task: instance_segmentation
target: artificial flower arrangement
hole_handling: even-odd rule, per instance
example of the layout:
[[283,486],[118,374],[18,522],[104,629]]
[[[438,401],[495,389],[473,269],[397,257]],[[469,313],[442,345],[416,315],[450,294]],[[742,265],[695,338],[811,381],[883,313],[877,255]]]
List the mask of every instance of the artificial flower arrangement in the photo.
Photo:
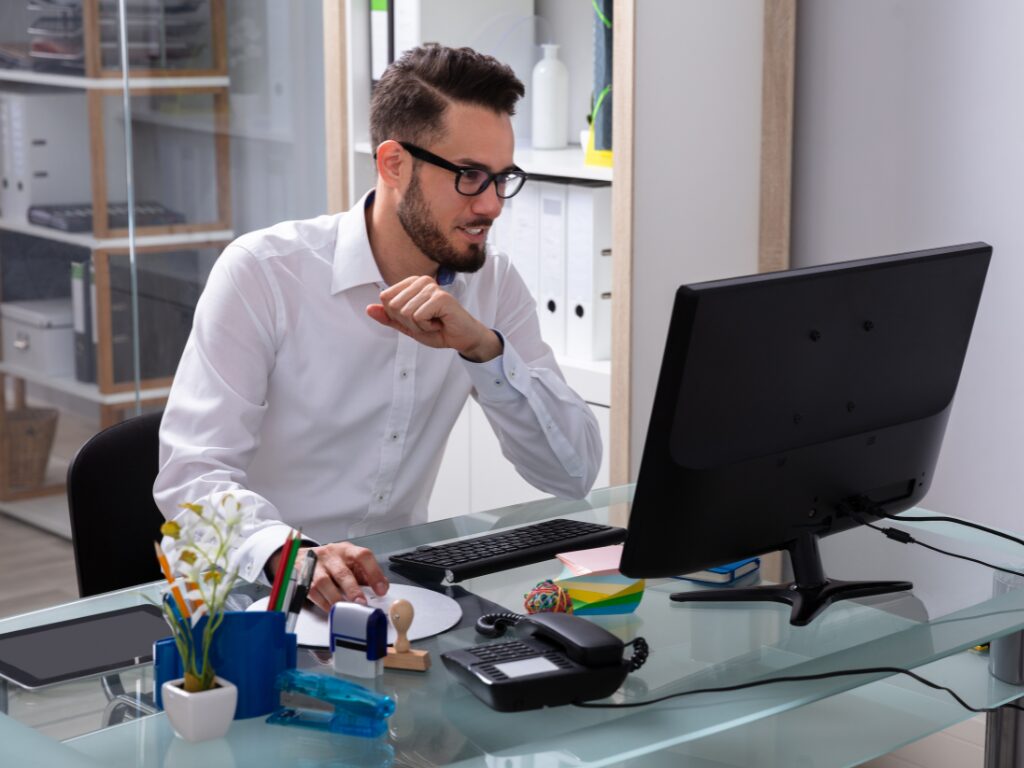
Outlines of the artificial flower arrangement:
[[[250,515],[231,494],[226,493],[207,502],[180,504],[186,512],[160,526],[164,537],[162,554],[159,544],[157,550],[168,584],[164,594],[163,611],[171,628],[184,671],[184,690],[191,693],[208,690],[217,686],[215,670],[210,662],[210,651],[214,636],[224,617],[226,601],[238,577],[237,567],[229,567],[229,554],[240,541],[240,532]],[[198,642],[193,630],[203,616],[207,617]]]

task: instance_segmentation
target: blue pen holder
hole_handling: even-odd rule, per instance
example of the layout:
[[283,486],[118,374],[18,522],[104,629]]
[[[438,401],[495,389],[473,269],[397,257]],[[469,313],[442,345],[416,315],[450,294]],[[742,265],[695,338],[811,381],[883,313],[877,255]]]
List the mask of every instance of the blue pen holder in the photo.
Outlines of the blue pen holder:
[[[215,633],[210,651],[210,660],[217,674],[235,685],[238,690],[235,720],[270,714],[279,707],[279,693],[275,687],[275,679],[280,672],[296,667],[297,644],[296,635],[285,631],[286,614],[278,611],[255,611],[243,612],[229,611],[224,614],[222,622]],[[154,643],[155,689],[156,706],[163,709],[161,689],[164,682],[182,677],[184,673],[182,662],[173,638],[165,638]],[[198,648],[207,617],[203,617],[192,630]]]

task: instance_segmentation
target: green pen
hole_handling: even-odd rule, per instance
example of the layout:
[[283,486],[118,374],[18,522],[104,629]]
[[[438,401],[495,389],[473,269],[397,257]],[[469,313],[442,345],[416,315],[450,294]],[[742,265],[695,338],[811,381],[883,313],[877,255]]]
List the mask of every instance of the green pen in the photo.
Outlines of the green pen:
[[287,574],[287,585],[283,584],[278,594],[272,610],[283,611],[287,604],[287,596],[295,582],[294,566],[301,541],[301,529],[295,536],[289,549],[284,573]]

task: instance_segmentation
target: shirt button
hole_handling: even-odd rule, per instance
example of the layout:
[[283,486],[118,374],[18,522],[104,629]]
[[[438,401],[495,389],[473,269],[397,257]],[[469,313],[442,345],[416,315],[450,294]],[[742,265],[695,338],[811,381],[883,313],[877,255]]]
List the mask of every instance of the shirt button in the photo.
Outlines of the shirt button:
[[384,494],[378,494],[377,496],[377,500],[379,501],[383,501],[385,497]]
[[399,434],[397,433],[392,433],[391,438],[394,442],[395,441],[399,439]]
[[513,378],[515,377],[515,370],[513,369],[509,372],[509,376]]
[[498,379],[497,379],[495,380],[494,381],[495,385],[500,386],[502,385],[502,381]]
[[404,379],[408,377],[408,371],[403,369],[400,373],[400,377]]

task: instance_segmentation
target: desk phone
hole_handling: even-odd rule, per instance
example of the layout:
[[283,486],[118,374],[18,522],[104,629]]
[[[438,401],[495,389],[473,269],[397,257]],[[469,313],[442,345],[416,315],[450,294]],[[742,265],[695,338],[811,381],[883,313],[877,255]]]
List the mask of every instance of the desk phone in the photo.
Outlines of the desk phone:
[[607,697],[621,685],[630,669],[630,661],[623,658],[624,645],[621,639],[586,619],[559,613],[544,613],[521,619],[516,628],[530,633],[516,640],[479,645],[442,654],[441,658],[447,669],[477,697],[497,711],[521,711]]

